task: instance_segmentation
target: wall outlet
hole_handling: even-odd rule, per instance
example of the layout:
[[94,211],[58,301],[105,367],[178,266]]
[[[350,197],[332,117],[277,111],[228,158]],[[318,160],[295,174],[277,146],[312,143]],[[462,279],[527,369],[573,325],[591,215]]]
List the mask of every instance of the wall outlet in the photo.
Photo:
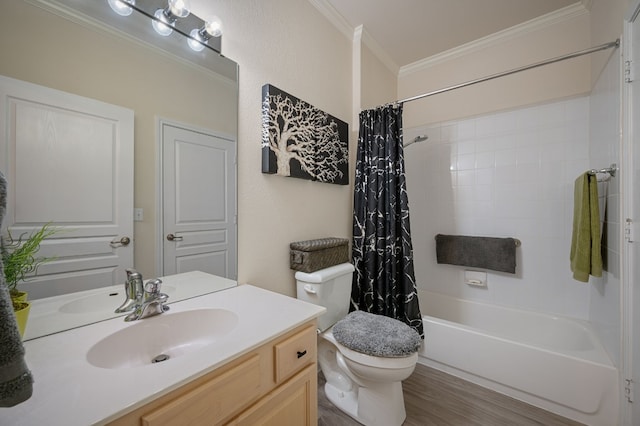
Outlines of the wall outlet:
[[143,221],[143,209],[141,208],[134,208],[134,221]]

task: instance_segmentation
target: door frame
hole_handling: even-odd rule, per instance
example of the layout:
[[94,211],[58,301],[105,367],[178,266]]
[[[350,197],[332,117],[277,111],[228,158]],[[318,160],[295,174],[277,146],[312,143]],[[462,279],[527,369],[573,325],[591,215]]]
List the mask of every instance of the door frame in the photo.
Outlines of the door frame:
[[[640,279],[634,268],[634,260],[640,255],[638,245],[640,238],[639,233],[634,231],[639,229],[637,225],[626,220],[640,221],[639,212],[634,212],[634,195],[640,191],[640,184],[634,182],[634,168],[640,168],[634,161],[634,153],[639,148],[634,148],[634,138],[640,137],[640,125],[634,123],[633,116],[633,96],[639,97],[640,93],[633,93],[632,86],[625,81],[626,76],[632,79],[640,79],[640,73],[633,71],[640,69],[640,58],[633,58],[633,30],[632,25],[634,21],[640,22],[640,0],[633,0],[624,18],[623,29],[623,58],[624,62],[631,60],[635,62],[630,69],[631,75],[621,75],[622,85],[622,131],[623,135],[622,152],[622,214],[623,224],[625,231],[631,233],[632,240],[628,241],[626,237],[622,239],[622,286],[620,298],[622,327],[621,336],[621,343],[622,363],[620,377],[621,381],[620,410],[621,425],[631,426],[640,419],[640,413],[638,396],[633,394],[633,388],[639,384],[628,383],[627,379],[640,378],[640,362],[634,359],[634,354],[640,346],[640,327],[633,324],[634,317],[640,315],[640,305],[634,302],[634,298],[640,300],[639,295],[634,294],[634,282]],[[628,402],[626,392],[628,388],[634,403]],[[626,66],[622,66],[622,72],[625,73]],[[640,353],[635,353],[637,359]]]
[[[236,142],[233,162],[236,176],[236,194],[235,217],[237,217],[237,140],[233,135],[197,126],[174,120],[161,117],[156,117],[156,217],[156,255],[156,276],[164,276],[164,237],[165,233],[164,228],[164,190],[163,167],[164,156],[163,153],[163,127],[167,125],[181,128],[186,130],[200,133],[214,137],[230,140]],[[237,243],[236,245],[236,276],[237,274]],[[236,242],[237,240],[237,221],[236,219]]]

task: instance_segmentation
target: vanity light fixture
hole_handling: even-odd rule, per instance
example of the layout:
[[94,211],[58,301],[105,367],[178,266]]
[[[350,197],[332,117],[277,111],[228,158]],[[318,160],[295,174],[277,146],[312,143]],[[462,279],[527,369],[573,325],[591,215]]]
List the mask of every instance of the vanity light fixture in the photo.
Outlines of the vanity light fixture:
[[[190,13],[190,0],[162,0],[161,4],[166,2],[167,6],[163,8],[158,8],[158,0],[106,0],[112,10],[120,16],[129,16],[135,11],[150,19],[155,32],[166,37],[176,33],[186,38],[190,48],[196,52],[200,52],[207,48],[219,53],[221,52],[221,43],[223,28],[221,18],[212,14],[208,20],[204,20]],[[178,18],[188,18],[188,19],[178,22]],[[194,28],[191,32],[186,28]]]
[[107,0],[109,5],[113,11],[122,16],[129,16],[133,12],[133,8],[129,5],[135,5],[135,0]]
[[187,42],[190,48],[195,51],[202,51],[205,46],[204,46],[211,37],[219,37],[223,34],[221,19],[214,15],[210,17],[200,29],[193,29],[190,33],[190,37]]
[[184,18],[188,16],[190,12],[189,0],[168,0],[168,7],[164,9],[158,9],[154,14],[155,19],[152,22],[154,30],[159,34],[163,36],[169,36],[173,31],[173,26],[178,18]]

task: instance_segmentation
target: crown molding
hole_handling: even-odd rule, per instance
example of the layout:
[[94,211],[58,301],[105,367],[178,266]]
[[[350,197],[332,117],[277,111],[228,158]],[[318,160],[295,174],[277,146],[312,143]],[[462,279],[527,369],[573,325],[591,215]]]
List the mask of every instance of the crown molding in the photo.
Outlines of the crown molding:
[[579,17],[590,12],[587,7],[591,5],[591,0],[583,0],[558,10],[487,36],[426,58],[404,66],[400,67],[398,75],[402,77],[420,71],[427,68],[465,55],[485,49],[534,31],[538,31],[550,26]]
[[353,40],[354,33],[354,29],[349,23],[328,1],[324,0],[307,0],[323,15],[344,35],[350,40]]
[[350,40],[355,41],[358,37],[373,53],[393,74],[397,76],[400,68],[379,44],[366,30],[361,24],[354,29],[345,18],[326,0],[307,0],[323,15],[342,33]]
[[582,5],[583,5],[586,10],[590,11],[592,6],[592,0],[581,0]]
[[367,31],[361,24],[355,31],[361,31],[361,38],[364,45],[368,47],[377,58],[392,72],[394,76],[398,75],[400,68],[391,58],[386,52],[378,43]]

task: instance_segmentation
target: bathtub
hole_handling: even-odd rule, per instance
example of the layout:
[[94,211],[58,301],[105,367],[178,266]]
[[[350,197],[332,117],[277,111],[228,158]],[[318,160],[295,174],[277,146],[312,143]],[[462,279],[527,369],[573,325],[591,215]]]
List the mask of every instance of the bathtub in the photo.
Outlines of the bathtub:
[[419,296],[424,325],[425,339],[419,354],[419,362],[544,409],[588,425],[613,426],[618,424],[618,372],[592,330],[586,322],[455,298],[437,293],[420,291]]

